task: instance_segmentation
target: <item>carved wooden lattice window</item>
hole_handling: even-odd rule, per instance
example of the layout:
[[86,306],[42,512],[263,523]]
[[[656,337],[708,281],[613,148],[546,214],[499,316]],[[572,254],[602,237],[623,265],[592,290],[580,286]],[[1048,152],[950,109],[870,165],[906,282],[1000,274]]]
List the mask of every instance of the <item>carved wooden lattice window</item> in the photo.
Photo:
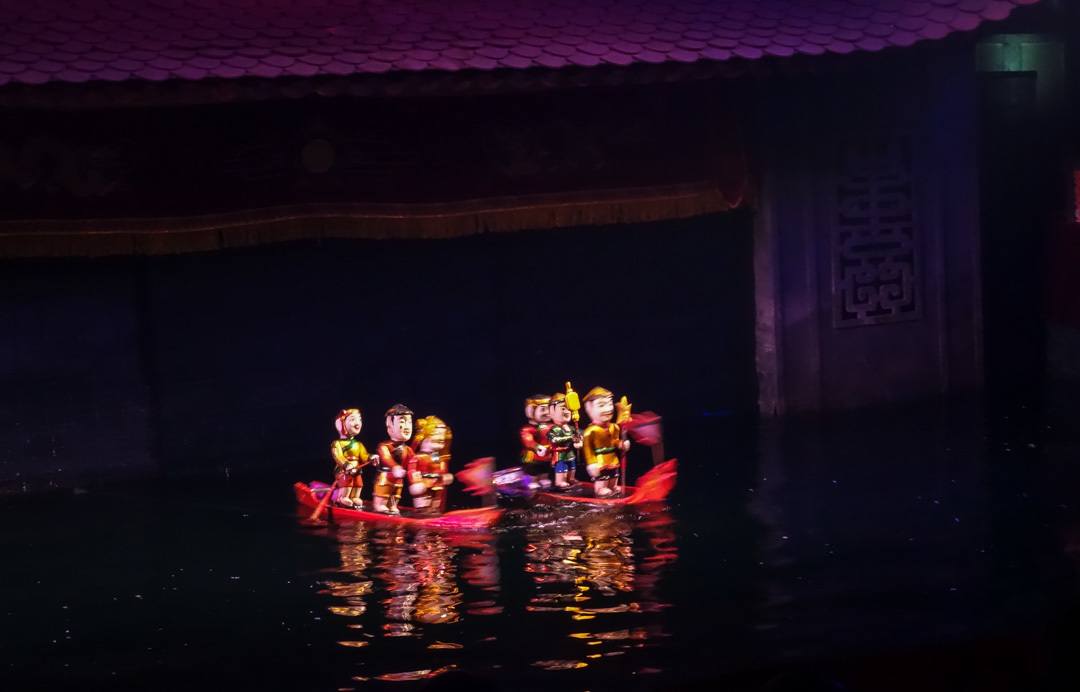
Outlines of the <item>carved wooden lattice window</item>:
[[836,202],[832,241],[833,327],[863,326],[917,319],[921,317],[922,305],[919,270],[918,227],[913,196],[911,146],[909,136],[859,136],[844,143],[836,183]]

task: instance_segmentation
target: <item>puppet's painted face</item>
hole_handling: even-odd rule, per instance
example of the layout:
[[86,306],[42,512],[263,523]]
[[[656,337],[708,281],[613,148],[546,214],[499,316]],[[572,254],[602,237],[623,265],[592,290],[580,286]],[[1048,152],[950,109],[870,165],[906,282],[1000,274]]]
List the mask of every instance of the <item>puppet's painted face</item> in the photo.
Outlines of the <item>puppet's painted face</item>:
[[525,408],[525,416],[532,423],[537,424],[550,421],[550,405],[546,404],[528,404]]
[[344,427],[349,436],[356,436],[362,431],[362,416],[358,413],[353,413],[346,417],[344,424]]
[[591,421],[595,424],[604,424],[608,423],[613,419],[614,407],[613,397],[609,396],[603,396],[586,401],[584,405],[587,413]]
[[572,419],[571,413],[565,402],[560,400],[554,403],[550,408],[550,415],[551,421],[557,425],[562,425],[568,422]]
[[430,435],[423,440],[420,445],[420,451],[426,453],[435,453],[440,452],[446,448],[446,437],[447,429],[443,426],[436,426]]
[[413,430],[413,423],[412,416],[408,415],[395,415],[386,419],[387,432],[392,441],[403,442],[407,441],[411,438]]
[[537,404],[536,408],[532,409],[532,419],[539,423],[551,423],[551,404]]

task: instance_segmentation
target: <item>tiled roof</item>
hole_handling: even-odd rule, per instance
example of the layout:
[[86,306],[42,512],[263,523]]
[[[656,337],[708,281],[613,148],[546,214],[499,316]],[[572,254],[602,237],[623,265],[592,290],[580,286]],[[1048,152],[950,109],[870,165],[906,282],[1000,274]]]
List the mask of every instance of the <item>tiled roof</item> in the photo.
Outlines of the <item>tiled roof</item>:
[[974,29],[984,21],[1004,19],[1016,6],[1032,4],[1038,0],[0,0],[0,85],[25,84],[182,80],[334,76],[361,74],[509,70],[617,65],[738,61],[765,57],[875,51]]

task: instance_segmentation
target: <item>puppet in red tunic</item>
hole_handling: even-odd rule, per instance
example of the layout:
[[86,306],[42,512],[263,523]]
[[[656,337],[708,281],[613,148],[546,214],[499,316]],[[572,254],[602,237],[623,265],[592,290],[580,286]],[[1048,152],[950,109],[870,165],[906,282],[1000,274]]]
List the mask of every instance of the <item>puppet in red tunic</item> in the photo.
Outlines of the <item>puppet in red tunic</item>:
[[387,411],[385,415],[386,430],[390,439],[380,443],[377,449],[378,465],[378,474],[374,491],[373,506],[376,511],[392,514],[400,514],[397,506],[401,496],[404,478],[408,472],[415,469],[415,453],[409,444],[413,431],[413,412],[404,405],[398,404]]
[[522,447],[521,462],[523,469],[535,479],[546,478],[551,469],[551,447],[546,435],[551,426],[550,405],[550,396],[537,394],[525,400],[525,413],[528,423],[520,429],[520,439]]
[[419,510],[434,512],[440,512],[444,510],[446,486],[453,482],[453,475],[449,473],[451,431],[444,421],[434,416],[428,416],[418,420],[412,446],[416,454],[416,469],[410,476],[410,493],[413,498],[413,504]]

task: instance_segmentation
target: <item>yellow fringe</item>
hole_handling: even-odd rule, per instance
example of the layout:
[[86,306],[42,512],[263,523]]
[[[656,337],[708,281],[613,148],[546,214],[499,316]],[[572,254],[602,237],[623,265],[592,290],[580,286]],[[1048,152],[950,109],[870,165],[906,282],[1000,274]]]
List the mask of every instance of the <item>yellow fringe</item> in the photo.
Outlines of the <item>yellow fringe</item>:
[[738,199],[727,199],[714,182],[688,185],[569,194],[475,200],[443,204],[387,205],[298,205],[203,216],[148,219],[38,220],[0,221],[0,257],[38,257],[132,255],[157,255],[211,251],[298,240],[347,238],[372,239],[445,239],[481,233],[646,222],[688,217],[729,210],[744,203],[740,191]]

